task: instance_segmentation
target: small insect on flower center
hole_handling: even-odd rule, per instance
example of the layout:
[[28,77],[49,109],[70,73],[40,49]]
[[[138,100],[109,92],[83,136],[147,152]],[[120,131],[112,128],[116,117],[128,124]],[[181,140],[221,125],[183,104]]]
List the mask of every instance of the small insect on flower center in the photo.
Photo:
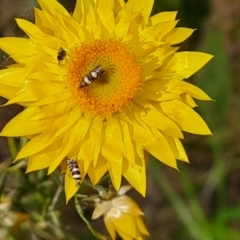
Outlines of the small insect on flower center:
[[105,72],[104,68],[103,70],[100,64],[99,66],[98,66],[91,71],[88,75],[83,78],[82,82],[81,82],[79,87],[81,88],[83,87],[87,87],[89,85],[98,78],[102,76]]
[[121,41],[109,39],[111,40],[97,40],[77,46],[69,52],[67,64],[67,87],[72,94],[72,98],[75,104],[84,112],[99,116],[105,117],[121,111],[126,106],[131,106],[131,102],[140,86],[142,82],[142,76],[140,64],[136,60],[136,56],[132,54],[130,50]]

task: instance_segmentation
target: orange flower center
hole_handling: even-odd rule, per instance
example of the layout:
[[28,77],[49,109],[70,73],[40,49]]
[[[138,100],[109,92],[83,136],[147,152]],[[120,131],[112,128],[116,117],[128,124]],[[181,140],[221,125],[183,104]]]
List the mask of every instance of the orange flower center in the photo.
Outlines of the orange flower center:
[[77,46],[70,54],[67,69],[67,85],[79,107],[85,112],[104,117],[108,116],[121,110],[123,106],[129,104],[136,93],[142,80],[140,67],[137,63],[134,55],[129,52],[125,45],[123,45],[120,41],[112,40],[95,40],[95,41]]

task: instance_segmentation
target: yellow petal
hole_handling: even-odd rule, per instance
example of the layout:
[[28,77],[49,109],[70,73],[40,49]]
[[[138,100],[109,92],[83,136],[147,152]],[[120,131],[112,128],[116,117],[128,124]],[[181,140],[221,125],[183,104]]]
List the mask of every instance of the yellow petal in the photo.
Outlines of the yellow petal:
[[132,127],[134,127],[133,140],[138,143],[142,144],[149,140],[149,139],[153,139],[154,137],[154,136],[150,130],[148,129],[138,127],[137,124],[133,124],[135,125]]
[[28,75],[28,78],[32,80],[37,80],[41,82],[49,82],[48,78],[49,79],[50,79],[58,86],[62,84],[63,82],[63,77],[61,77],[67,73],[65,71],[61,71],[61,69],[58,69],[58,74],[54,74],[54,72],[45,72],[40,69],[38,71],[36,70]]
[[82,27],[71,17],[63,15],[60,15],[56,20],[56,17],[52,15],[45,12],[44,13],[50,23],[51,21],[51,24],[50,25],[54,32],[54,35],[60,39],[64,39],[65,43],[65,45],[63,41],[64,47],[63,45],[64,49],[68,48],[72,49],[71,48],[80,42],[80,39],[77,39],[78,30]]
[[135,219],[140,233],[144,235],[149,236],[149,233],[143,221],[142,217],[136,217]]
[[119,139],[115,139],[113,134],[112,133],[111,124],[107,124],[105,132],[105,142],[103,145],[102,149],[102,153],[103,157],[107,160],[108,164],[109,171],[111,179],[116,190],[118,190],[120,188],[121,182],[122,170],[122,166],[123,156],[121,151],[117,145],[114,143],[117,141],[119,141]]
[[178,150],[178,159],[183,161],[185,162],[189,162],[187,155],[183,146],[180,140],[176,138],[174,140],[177,148]]
[[32,139],[21,149],[16,158],[16,160],[22,159],[29,156],[33,155],[39,152],[52,144],[55,140],[54,138],[51,138],[52,133],[49,133],[45,134],[41,134],[37,136]]
[[161,42],[160,42],[165,35],[166,34],[169,32],[176,26],[177,22],[178,21],[171,21],[167,22],[163,22],[156,25],[151,26],[147,28],[140,32],[139,36],[141,41],[146,40],[152,40],[160,43],[159,44],[159,45],[163,43]]
[[[183,161],[188,162],[188,159],[184,149],[182,145],[180,145],[181,143],[179,139],[177,138],[173,138],[166,135],[165,136],[166,140],[167,140],[172,151],[176,159],[182,160]],[[176,140],[178,141],[175,141]]]
[[166,85],[169,92],[175,93],[179,95],[183,93],[187,93],[191,95],[193,97],[200,100],[211,100],[211,99],[204,91],[197,87],[191,84],[184,81],[178,80],[180,81],[176,80],[176,81],[173,80]]
[[99,165],[101,166],[99,166],[93,167],[93,164],[90,165],[88,169],[88,173],[89,177],[90,178],[93,185],[96,185],[104,175],[107,171],[108,170],[108,166],[105,159],[101,156],[99,156],[99,160],[98,161],[103,163]]
[[69,16],[69,13],[68,12],[58,1],[54,0],[47,0],[49,1],[43,0],[38,0],[38,2],[42,10],[47,12],[55,16],[63,15],[68,16]]
[[125,5],[125,1],[123,0],[117,0],[114,2],[117,2],[119,6],[124,7]]
[[198,106],[198,105],[194,100],[189,94],[182,94],[181,97],[182,101],[188,105],[192,108],[194,108]]
[[118,194],[119,196],[124,195],[130,190],[132,189],[132,186],[130,185],[123,185],[118,192]]
[[138,113],[141,113],[143,108],[139,106],[135,105],[134,107],[135,111],[129,112],[125,112],[126,114],[126,120],[128,117],[130,122],[131,122],[133,129],[133,140],[138,143],[145,143],[146,141],[146,140],[154,138],[152,132],[146,123],[142,121],[142,113],[141,115]]
[[27,77],[29,75],[30,69],[26,67],[22,68],[16,68],[4,69],[0,71],[0,84],[2,84],[14,87],[19,87],[19,88],[23,86],[23,83],[24,81]]
[[50,105],[44,106],[44,110],[40,107],[31,105],[29,108],[28,106],[25,117],[26,120],[24,121],[33,121],[46,120],[52,118],[57,118],[62,116],[71,111],[71,108],[67,102],[62,102],[60,103],[55,103],[54,105],[54,109],[53,107],[50,103]]
[[78,186],[76,181],[72,176],[70,170],[69,172],[69,168],[68,167],[65,175],[65,181],[64,186],[66,199],[66,203],[75,195],[78,190]]
[[[128,168],[123,174],[123,175],[132,186],[140,193],[141,193],[144,197],[146,193],[146,173],[144,157],[143,150],[141,160],[143,165],[142,167],[137,164],[134,164],[132,167],[131,163]],[[138,156],[139,158],[139,155]]]
[[77,156],[77,160],[78,158],[83,168],[83,172],[85,173],[87,172],[89,167],[93,160],[93,156],[92,145],[90,141],[91,140],[85,140],[79,148],[79,152]]
[[181,43],[182,42],[186,40],[194,31],[194,29],[184,28],[174,28],[174,29],[165,36],[164,35],[163,41],[166,42],[167,42],[174,45],[175,44]]
[[[81,115],[77,115],[78,113],[79,112],[75,111],[77,109],[75,109],[71,111],[71,114],[73,115],[65,114],[56,118],[53,118],[54,121],[53,122],[49,122],[47,126],[46,127],[46,132],[48,131],[52,132],[52,138],[57,138],[65,133],[79,122],[83,123],[82,124],[80,129],[82,129],[82,126],[86,126],[87,129],[89,124],[88,120],[86,124],[86,119],[80,118],[78,117]],[[81,138],[85,137],[85,131],[80,131],[79,136],[79,138]]]
[[0,96],[5,97],[3,98],[9,99],[14,96],[19,89],[18,87],[6,86],[8,85],[2,84],[0,82]]
[[143,1],[133,0],[129,0],[128,2],[127,0],[126,6],[127,12],[132,13],[137,12],[141,12],[141,13],[143,17],[145,27],[148,23],[149,19],[152,9],[154,1],[153,0]]
[[114,1],[115,6],[114,4],[114,15],[116,18],[117,15],[125,5],[125,4],[124,0],[118,0]]
[[[27,84],[16,93],[15,96],[10,99],[5,105],[7,105],[15,103],[26,103],[35,102],[45,97],[45,93],[46,94],[49,92],[55,93],[55,91],[58,91],[58,95],[60,91],[66,91],[64,90],[58,89],[56,86],[54,87],[52,83],[44,83],[38,84],[35,82],[31,82],[29,79]],[[51,90],[52,88],[56,89],[52,91]]]
[[[127,157],[126,150],[126,149],[123,143],[123,137],[121,131],[120,124],[117,118],[114,118],[112,117],[107,120],[107,129],[108,127],[111,134],[112,140],[115,141],[116,144],[123,154]],[[107,136],[108,138],[110,137],[108,136]]]
[[3,129],[0,135],[1,136],[27,136],[32,135],[39,134],[44,131],[43,130],[48,121],[44,120],[40,121],[27,121],[26,115],[27,117],[29,113],[28,110],[24,110],[8,122]]
[[131,240],[136,239],[136,237],[132,238],[132,236],[127,235],[129,234],[125,234],[125,232],[120,231],[122,230],[117,229],[117,231],[119,235],[121,238],[122,239],[127,240]]
[[[27,39],[33,46],[35,46],[33,42],[39,43],[40,44],[44,44],[44,45],[52,48],[58,50],[59,47],[56,46],[62,46],[62,42],[57,38],[53,36],[47,34],[42,31],[37,26],[30,22],[22,19],[16,19],[16,21],[19,27],[29,36],[31,40]],[[27,59],[30,61],[33,59],[28,56],[29,57],[25,59]],[[20,45],[19,44],[17,45],[15,44],[16,47]],[[21,64],[21,60],[16,62],[20,62]],[[29,52],[29,50],[25,51],[28,52]],[[32,45],[28,46],[31,47],[31,46]],[[1,43],[0,45],[1,47]]]
[[173,100],[173,101],[164,102],[160,103],[161,106],[163,110],[166,114],[168,116],[180,126],[183,131],[190,132],[190,133],[206,135],[211,134],[211,133],[208,127],[204,121],[195,111],[185,104],[177,100]]
[[79,0],[78,2],[77,0],[76,7],[74,13],[74,17],[79,21],[80,21],[81,26],[85,26],[83,27],[86,28],[88,32],[92,33],[94,35],[95,39],[98,39],[100,37],[101,31],[100,25],[98,17],[95,13],[94,4],[93,5],[92,1],[85,1]]
[[[74,148],[79,145],[80,146],[82,145],[82,141],[87,133],[90,125],[91,123],[90,121],[86,121],[86,119],[77,122],[75,126],[70,129],[64,134],[63,139],[61,152],[55,158],[52,162],[49,168],[48,173],[49,175],[52,171],[56,170],[55,169],[60,163],[64,157],[68,156],[68,155],[73,149]],[[77,129],[80,131],[79,132],[75,130]],[[87,163],[85,164],[89,164],[91,163]],[[82,132],[81,130],[82,128]]]
[[154,15],[150,17],[150,25],[155,25],[162,22],[170,21],[174,21],[176,17],[177,13],[177,11],[174,11],[170,12],[161,12]]
[[54,35],[53,31],[48,27],[50,27],[50,23],[41,10],[37,8],[34,8],[35,23],[37,27],[38,26],[44,33],[51,35]]
[[102,215],[109,209],[110,209],[112,204],[111,205],[111,201],[103,201],[102,203],[98,204],[94,210],[92,215],[92,219],[96,219],[100,217]]
[[64,160],[61,162],[59,166],[61,171],[61,175],[63,173],[66,173],[67,166],[67,162],[66,159],[62,159]]
[[[28,142],[21,150],[18,155],[16,159],[19,159],[24,158],[28,156],[33,155],[41,151],[54,143],[54,141],[59,140],[61,135],[66,131],[76,122],[76,118],[72,116],[67,115],[65,116],[59,117],[58,119],[54,121],[54,129],[53,126],[48,122],[49,123],[47,126],[49,128],[49,132],[46,128],[46,132],[43,133],[35,137]],[[85,121],[80,121],[75,125],[80,127],[78,128],[81,129],[82,125],[81,124]],[[83,133],[83,131],[79,131],[81,132],[78,135],[78,139],[80,139]],[[41,125],[41,121],[32,121],[33,123],[36,122]],[[46,127],[46,123],[45,124],[40,126],[45,127]],[[91,122],[87,121],[88,125],[91,124],[89,123]],[[61,129],[58,125],[62,126]],[[38,126],[37,130],[41,128],[39,127]],[[53,130],[56,128],[56,131]],[[32,131],[35,131],[32,129],[31,127]],[[60,161],[59,159],[56,161]],[[74,128],[73,131],[75,130]],[[76,134],[78,133],[73,133]]]
[[73,17],[79,21],[81,21],[82,17],[83,11],[81,4],[82,0],[77,0],[76,3],[75,8],[73,13]]
[[123,139],[123,143],[125,147],[125,149],[126,157],[130,164],[135,164],[135,156],[134,149],[135,151],[132,141],[132,132],[130,132],[130,128],[126,121],[120,120],[119,123],[121,124],[121,128],[123,133],[122,135]]
[[[161,67],[165,62],[165,61],[168,57],[173,55],[179,48],[177,47],[167,47],[165,44],[163,47],[159,47],[153,54],[154,54],[154,56],[158,57],[158,65]],[[150,67],[149,69],[151,69]],[[153,77],[154,79],[154,76]]]
[[[27,38],[11,37],[7,37],[3,38],[0,38],[0,48],[5,52],[9,54],[15,61],[24,65],[28,65],[30,64],[32,60],[33,59],[28,56],[33,56],[37,54],[38,52],[35,45],[31,40]],[[34,26],[36,25],[31,24]]]
[[[117,231],[121,236],[124,239],[128,239],[127,236],[133,238],[135,238],[137,234],[137,230],[135,221],[134,217],[128,214],[123,213],[119,210],[114,209],[111,209],[112,221]],[[124,234],[121,234],[122,233]]]
[[116,24],[115,29],[115,34],[116,38],[124,38],[125,41],[132,39],[133,36],[129,36],[129,31],[131,34],[131,27],[130,29],[131,23],[137,22],[136,21],[136,20],[139,16],[140,13],[138,12],[133,12],[135,13],[127,14],[122,14],[122,15],[119,20]]
[[[70,100],[71,94],[71,93],[65,90],[61,90],[56,93],[55,94],[55,90],[51,95],[45,97],[34,103],[31,104],[34,106],[38,106],[52,104],[57,103],[68,100],[69,98]],[[47,94],[47,91],[46,92]]]
[[109,213],[105,218],[104,216],[104,222],[108,232],[110,235],[112,240],[115,240],[116,238],[116,232],[115,227],[111,219],[111,217]]
[[154,138],[149,140],[145,143],[143,143],[141,144],[143,148],[156,158],[167,165],[176,169],[177,169],[177,167],[175,157],[169,144],[165,137],[159,130],[151,128],[154,133]]
[[19,63],[14,63],[9,65],[8,64],[7,69],[16,68],[24,68],[25,66]]
[[129,197],[125,195],[118,197],[112,200],[112,205],[119,209],[120,211],[133,216],[137,216],[144,215],[144,214],[136,203]]
[[157,128],[163,132],[173,137],[182,138],[183,138],[183,135],[180,129],[177,124],[176,124],[170,119],[165,115],[158,111],[153,107],[151,107],[151,108],[146,114],[142,116],[142,120],[147,124],[150,126]]
[[54,151],[52,152],[45,153],[37,155],[36,155],[29,157],[28,162],[27,169],[26,173],[34,171],[43,169],[48,167],[49,165],[56,153]]
[[168,72],[173,72],[175,73],[175,77],[182,79],[184,79],[188,78],[200,69],[213,57],[212,55],[200,52],[177,52],[172,59],[168,63],[166,68]]
[[119,149],[114,146],[114,143],[112,139],[111,139],[104,144],[102,148],[102,153],[103,157],[107,160],[108,164],[109,173],[114,187],[117,191],[120,188],[122,175],[122,166],[123,156]]
[[102,142],[102,134],[103,122],[99,117],[95,117],[93,120],[92,127],[91,125],[90,132],[90,139],[92,146],[93,161],[93,165],[94,167],[96,166],[100,151]]
[[115,19],[113,14],[114,4],[114,0],[101,1],[101,0],[96,2],[96,9],[99,15],[99,17],[103,25],[109,32],[110,33],[114,30],[115,24]]

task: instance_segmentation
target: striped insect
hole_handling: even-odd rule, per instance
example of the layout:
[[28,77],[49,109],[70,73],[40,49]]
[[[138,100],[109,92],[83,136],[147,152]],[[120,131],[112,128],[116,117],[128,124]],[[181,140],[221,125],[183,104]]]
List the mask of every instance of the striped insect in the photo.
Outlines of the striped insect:
[[105,70],[100,66],[102,65],[98,65],[97,67],[92,70],[89,74],[85,76],[80,84],[79,88],[87,87],[88,86],[94,81],[100,77],[105,73]]
[[61,46],[58,51],[57,59],[58,59],[59,65],[59,67],[62,61],[63,61],[66,56],[66,52]]
[[77,161],[73,159],[67,159],[67,164],[71,173],[73,179],[75,179],[77,183],[77,186],[80,187],[81,185],[81,175],[78,165]]

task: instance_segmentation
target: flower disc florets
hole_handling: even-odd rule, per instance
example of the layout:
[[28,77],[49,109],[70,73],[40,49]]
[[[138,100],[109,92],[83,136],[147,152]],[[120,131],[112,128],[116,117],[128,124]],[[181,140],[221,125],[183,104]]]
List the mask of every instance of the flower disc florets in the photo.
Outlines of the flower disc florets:
[[[115,40],[96,40],[90,43],[86,43],[74,48],[70,54],[68,63],[67,64],[67,85],[71,92],[77,104],[82,110],[97,116],[109,116],[120,111],[124,105],[130,104],[131,99],[133,98],[142,80],[141,77],[141,71],[140,67],[137,63],[134,55],[130,53],[125,45],[119,41]],[[83,80],[96,66],[100,66],[105,70],[105,74],[92,83],[87,87],[83,88],[78,87]]]

